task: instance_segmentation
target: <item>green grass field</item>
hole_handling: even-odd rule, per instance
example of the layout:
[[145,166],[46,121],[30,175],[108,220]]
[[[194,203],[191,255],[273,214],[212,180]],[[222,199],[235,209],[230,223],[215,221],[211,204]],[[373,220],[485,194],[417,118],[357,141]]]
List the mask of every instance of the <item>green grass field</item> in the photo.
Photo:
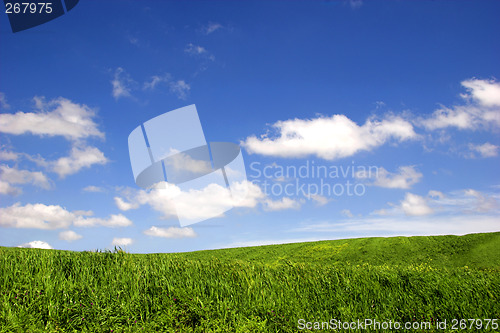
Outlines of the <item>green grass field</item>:
[[[350,321],[369,319],[380,321],[433,323],[430,330],[409,330],[415,332],[498,331],[490,321],[488,329],[452,330],[452,319],[484,319],[496,319],[500,318],[500,232],[459,236],[371,238],[327,241],[171,254],[128,254],[121,251],[107,252],[81,252],[12,248],[0,248],[0,332],[73,332],[84,331],[107,332],[298,332],[299,318],[307,322],[325,322],[331,319]],[[436,330],[435,323],[447,319],[447,330]],[[370,327],[363,332],[388,331]]]

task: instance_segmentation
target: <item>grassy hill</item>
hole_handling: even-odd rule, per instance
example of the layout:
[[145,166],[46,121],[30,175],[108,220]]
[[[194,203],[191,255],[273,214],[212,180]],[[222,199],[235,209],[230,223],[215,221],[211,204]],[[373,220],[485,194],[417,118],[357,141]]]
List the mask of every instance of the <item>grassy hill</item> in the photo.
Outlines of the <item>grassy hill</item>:
[[380,237],[349,239],[287,244],[193,252],[181,254],[180,257],[203,260],[211,258],[217,258],[221,260],[241,260],[250,262],[269,263],[276,263],[288,261],[296,263],[312,263],[324,265],[339,263],[382,265],[404,265],[430,263],[441,268],[461,267],[465,266],[477,268],[500,268],[500,232],[492,233],[472,234],[461,236],[432,236],[398,237],[384,238]]
[[[500,317],[500,232],[459,236],[372,238],[340,240],[170,254],[129,254],[122,252],[75,252],[32,249],[0,248],[0,332],[61,332],[84,331],[107,332],[301,332],[301,323],[323,322],[327,324],[368,319],[404,323],[430,323],[426,332],[456,332],[452,326],[454,319],[495,319]],[[482,331],[495,331],[492,321],[482,320],[483,327]],[[437,329],[435,324],[447,320],[447,329]],[[365,332],[389,331],[371,326]],[[319,331],[332,331],[331,327],[323,326]]]

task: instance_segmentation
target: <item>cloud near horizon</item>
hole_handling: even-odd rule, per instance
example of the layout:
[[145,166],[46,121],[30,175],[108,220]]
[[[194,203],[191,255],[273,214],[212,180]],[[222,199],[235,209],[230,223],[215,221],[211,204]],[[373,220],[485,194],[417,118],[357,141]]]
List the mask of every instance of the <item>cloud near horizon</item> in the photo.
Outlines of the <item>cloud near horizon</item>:
[[19,202],[11,206],[0,209],[0,227],[21,228],[28,228],[49,230],[58,229],[65,229],[72,225],[79,227],[91,227],[95,226],[114,227],[124,227],[132,225],[132,221],[121,214],[113,214],[107,219],[92,217],[93,212],[89,211],[69,211],[58,205],[46,205],[41,203],[21,205]]

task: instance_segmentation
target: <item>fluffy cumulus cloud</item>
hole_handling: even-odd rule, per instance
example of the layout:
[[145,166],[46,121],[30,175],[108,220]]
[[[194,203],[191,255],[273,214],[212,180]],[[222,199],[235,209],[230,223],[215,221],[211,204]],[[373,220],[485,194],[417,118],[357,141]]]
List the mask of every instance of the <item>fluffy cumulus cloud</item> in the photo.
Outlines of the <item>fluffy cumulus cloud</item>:
[[425,118],[421,118],[416,122],[429,130],[433,130],[454,127],[463,130],[474,130],[482,128],[500,127],[500,83],[493,80],[467,79],[460,84],[468,91],[461,96],[466,104],[450,107],[442,106],[429,117]]
[[132,238],[115,238],[117,237],[113,238],[111,245],[114,246],[122,247],[123,246],[128,246],[132,245],[134,241],[133,240]]
[[66,230],[68,231],[63,231],[59,233],[59,239],[64,240],[70,242],[78,240],[82,238],[83,236],[71,230]]
[[377,168],[377,172],[369,172],[361,171],[355,174],[356,178],[360,179],[373,180],[370,184],[375,186],[387,188],[409,189],[412,185],[420,181],[423,175],[416,170],[414,166],[400,166],[397,172],[393,173],[388,171],[382,167]]
[[5,227],[22,228],[51,229],[66,228],[71,225],[76,216],[62,207],[57,205],[31,204],[27,204],[23,206],[19,203],[14,204],[14,205],[0,209],[0,226]]
[[144,234],[155,237],[170,238],[193,238],[198,236],[193,229],[188,227],[181,228],[177,227],[172,227],[164,228],[154,226],[144,231]]
[[138,191],[134,194],[129,196],[126,200],[120,197],[115,197],[115,202],[118,208],[125,211],[131,209],[135,209],[143,205],[148,205],[155,210],[161,213],[164,218],[168,218],[178,216],[188,220],[201,220],[217,216],[222,216],[222,212],[234,207],[255,207],[265,196],[260,187],[250,182],[236,182],[231,185],[231,192],[225,187],[214,183],[209,184],[201,189],[192,189],[188,191],[183,191],[175,185],[163,182],[158,184],[154,189],[148,191],[142,190]]
[[38,240],[34,240],[36,241],[29,242],[18,246],[18,247],[23,248],[30,248],[47,249],[53,249],[53,247],[49,244],[46,242]]
[[354,155],[361,151],[369,151],[391,140],[398,142],[418,138],[411,123],[399,116],[389,115],[380,120],[370,118],[361,126],[344,115],[335,115],[328,117],[321,116],[313,119],[295,119],[277,122],[272,126],[277,132],[277,136],[272,138],[267,135],[261,137],[251,136],[241,143],[249,152],[269,156],[296,158],[314,155],[327,160],[333,160]]
[[47,165],[52,172],[58,173],[59,177],[63,178],[69,175],[74,174],[84,168],[88,168],[95,164],[102,165],[106,164],[108,160],[104,155],[104,153],[95,147],[83,146],[85,147],[78,147],[74,146],[71,150],[70,155],[65,157],[62,157],[54,161],[47,162],[46,166]]
[[19,188],[12,186],[12,184],[31,184],[38,187],[45,189],[50,189],[51,183],[47,176],[41,172],[37,171],[35,172],[27,170],[20,170],[14,167],[10,167],[6,165],[0,165],[0,194],[6,194],[15,195],[19,194],[23,191]]
[[21,205],[20,202],[8,207],[0,208],[0,227],[22,228],[45,229],[66,229],[72,224],[79,227],[104,226],[107,227],[127,227],[133,223],[121,214],[116,215],[112,215],[107,219],[92,217],[93,213],[90,211],[69,211],[58,205],[46,205],[42,203]]
[[428,215],[433,213],[433,209],[428,206],[427,199],[421,196],[414,194],[410,193],[406,193],[404,200],[401,201],[401,207],[404,213],[409,216],[419,216]]
[[87,106],[74,103],[67,99],[61,97],[56,99],[46,102],[41,98],[35,98],[37,108],[36,112],[26,112],[18,111],[16,114],[4,113],[0,119],[0,132],[17,135],[28,133],[35,135],[46,136],[62,136],[70,140],[84,139],[90,137],[95,137],[104,138],[104,133],[100,132],[97,125],[94,121],[95,112]]

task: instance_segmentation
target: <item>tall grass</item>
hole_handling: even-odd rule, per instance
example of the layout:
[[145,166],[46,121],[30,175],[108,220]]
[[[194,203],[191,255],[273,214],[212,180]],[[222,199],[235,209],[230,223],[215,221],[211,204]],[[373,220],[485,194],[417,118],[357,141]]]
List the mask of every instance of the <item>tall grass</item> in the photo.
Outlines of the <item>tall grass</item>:
[[369,318],[385,321],[407,322],[500,317],[500,268],[438,267],[427,262],[402,265],[336,262],[327,264],[294,262],[287,259],[263,261],[220,260],[210,255],[204,258],[192,259],[189,254],[161,254],[135,255],[117,251],[80,253],[49,250],[0,248],[0,332],[65,332],[80,331],[115,332],[296,332],[298,320],[315,321],[328,321],[333,318],[345,321]]

